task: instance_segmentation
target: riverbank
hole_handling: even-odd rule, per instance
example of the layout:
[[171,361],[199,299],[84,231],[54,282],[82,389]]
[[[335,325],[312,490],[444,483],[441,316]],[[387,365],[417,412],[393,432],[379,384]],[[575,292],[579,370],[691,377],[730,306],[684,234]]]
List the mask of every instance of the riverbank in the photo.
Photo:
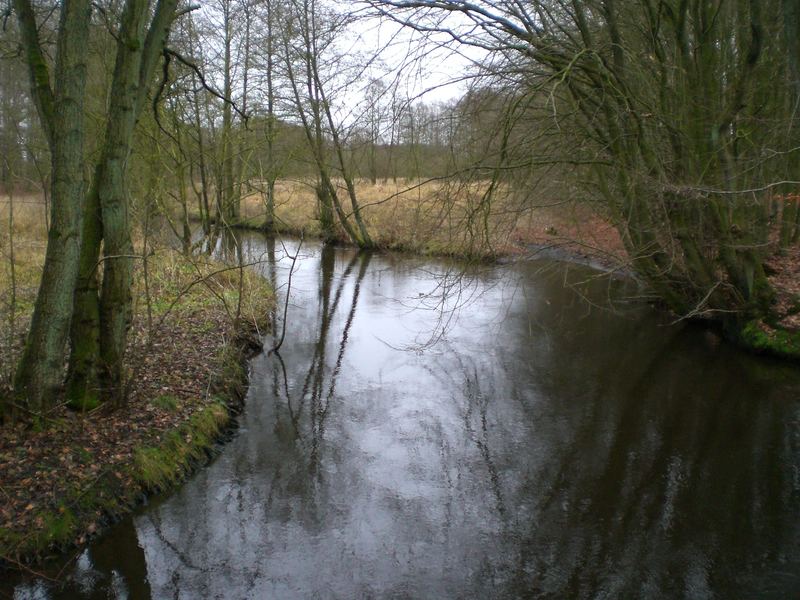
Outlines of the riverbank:
[[[363,218],[376,246],[382,249],[419,255],[485,261],[543,258],[586,266],[611,276],[636,277],[635,272],[620,235],[600,205],[578,199],[557,201],[541,195],[539,204],[523,201],[506,189],[486,208],[481,204],[486,182],[463,183],[454,189],[440,182],[399,181],[374,183],[357,181]],[[800,360],[800,283],[800,247],[778,248],[777,239],[765,263],[776,296],[769,317],[725,328],[718,316],[699,314],[691,318],[718,328],[729,341],[747,351],[795,361]],[[276,217],[272,227],[274,231],[294,235],[320,236],[313,187],[306,182],[281,181],[276,187]],[[233,226],[237,228],[266,231],[264,201],[260,195],[252,194],[242,199],[240,219]],[[347,244],[350,240],[340,229],[336,241]],[[674,315],[679,321],[685,315]]]
[[[380,249],[426,256],[485,261],[540,255],[584,263],[609,271],[624,267],[628,261],[624,246],[617,231],[604,216],[601,206],[575,200],[555,201],[541,192],[539,204],[505,189],[497,190],[493,199],[485,199],[488,183],[483,181],[448,183],[441,181],[400,180],[371,183],[362,179],[355,182],[361,205],[361,214],[375,246]],[[268,223],[264,197],[257,193],[246,194],[239,203],[239,219],[226,223],[233,228],[296,236],[321,237],[314,186],[308,181],[280,180],[275,187],[275,218]],[[349,243],[349,239],[340,226],[334,232],[336,242]],[[192,221],[199,222],[200,216],[195,207],[189,207],[187,214]],[[343,207],[349,206],[349,200],[340,197]],[[179,233],[180,227],[176,224],[172,227]]]
[[[601,206],[575,200],[555,200],[556,189],[537,190],[537,200],[515,192],[503,184],[490,193],[488,181],[454,181],[401,179],[372,182],[364,180],[355,181],[361,216],[376,248],[428,256],[445,256],[479,260],[525,255],[531,244],[565,247],[578,255],[585,254],[607,265],[626,261],[624,247],[616,231],[604,218]],[[280,180],[275,184],[274,219],[268,220],[265,197],[260,193],[246,193],[240,202],[238,219],[228,221],[228,226],[317,238],[322,234],[317,212],[317,201],[313,181],[295,180]],[[197,207],[188,206],[186,214],[193,220],[201,219]],[[338,241],[348,242],[345,232],[338,227],[334,233]],[[180,209],[173,217],[175,231],[180,232]],[[350,212],[349,200],[342,195],[339,199],[344,210]],[[340,189],[344,189],[344,182],[338,182]]]
[[[260,337],[270,325],[268,317],[275,298],[265,279],[253,271],[239,269],[205,257],[186,257],[170,249],[159,249],[147,260],[147,274],[139,264],[134,288],[135,314],[128,352],[129,396],[124,406],[113,408],[103,405],[89,412],[76,412],[61,404],[47,415],[39,430],[24,422],[0,426],[0,567],[20,568],[83,545],[107,525],[133,509],[150,494],[169,489],[210,458],[217,442],[234,424],[248,386],[246,360],[260,350]],[[9,393],[8,378],[27,329],[36,287],[38,253],[29,249],[18,254],[16,309],[13,342],[4,339],[0,351],[0,370],[5,378],[0,393]]]

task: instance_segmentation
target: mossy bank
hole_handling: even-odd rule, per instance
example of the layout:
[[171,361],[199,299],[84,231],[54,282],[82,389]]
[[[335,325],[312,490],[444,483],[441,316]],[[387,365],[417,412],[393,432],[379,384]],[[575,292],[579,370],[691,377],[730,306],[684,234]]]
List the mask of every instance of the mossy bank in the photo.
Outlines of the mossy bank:
[[147,495],[171,489],[209,459],[235,425],[235,416],[241,410],[248,383],[247,360],[260,350],[260,337],[268,329],[274,296],[265,279],[253,271],[243,273],[208,258],[187,257],[165,249],[150,260],[147,286],[140,279],[136,318],[129,351],[131,391],[124,407],[101,406],[90,412],[78,412],[62,406],[36,428],[25,422],[0,427],[0,485],[7,496],[0,510],[0,567],[13,568],[51,558],[80,546],[141,503]]
[[761,321],[754,320],[747,323],[734,339],[746,349],[758,353],[772,356],[793,361],[800,361],[800,332],[786,328],[770,326]]

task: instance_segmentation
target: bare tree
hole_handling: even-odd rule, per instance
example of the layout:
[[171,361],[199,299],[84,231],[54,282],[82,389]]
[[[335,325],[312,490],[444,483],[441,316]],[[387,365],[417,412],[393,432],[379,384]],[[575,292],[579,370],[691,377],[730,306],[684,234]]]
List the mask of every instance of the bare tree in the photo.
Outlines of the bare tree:
[[[369,4],[381,14],[422,32],[431,32],[485,52],[483,71],[485,86],[513,90],[511,130],[497,138],[504,141],[504,169],[557,163],[572,165],[578,173],[587,174],[592,192],[602,197],[636,269],[666,304],[681,315],[720,319],[735,338],[755,320],[771,317],[772,289],[762,265],[769,245],[768,191],[791,191],[796,182],[785,182],[797,159],[796,94],[788,80],[796,80],[796,13],[791,3],[751,1],[733,2],[622,0],[496,2],[441,0],[401,1],[369,0]],[[529,159],[517,160],[516,147],[527,148]],[[781,39],[794,40],[786,52]],[[538,123],[537,128],[519,128],[524,123]]]

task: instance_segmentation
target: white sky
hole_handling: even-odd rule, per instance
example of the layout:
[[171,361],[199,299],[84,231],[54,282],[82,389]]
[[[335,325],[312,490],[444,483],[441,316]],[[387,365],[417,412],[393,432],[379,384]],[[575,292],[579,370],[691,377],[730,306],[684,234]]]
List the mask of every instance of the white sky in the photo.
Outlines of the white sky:
[[[480,61],[484,53],[478,49],[447,44],[449,37],[445,35],[422,34],[388,19],[371,18],[357,20],[350,28],[347,36],[337,44],[337,49],[347,55],[365,57],[376,56],[376,60],[365,68],[358,79],[350,84],[347,89],[338,99],[338,119],[344,123],[361,121],[366,104],[364,92],[371,79],[380,78],[386,85],[394,88],[398,96],[429,104],[447,102],[460,98],[466,91],[470,81],[463,78],[475,62]],[[343,11],[352,8],[352,3],[338,0],[337,4]],[[390,98],[384,98],[384,103],[391,103]]]
[[[449,46],[445,47],[448,37],[444,35],[429,35],[425,39],[422,34],[390,20],[374,18],[358,20],[352,28],[352,38],[346,42],[366,53],[378,55],[383,65],[374,69],[375,74],[390,72],[384,78],[388,83],[397,76],[397,70],[405,65],[402,75],[403,83],[397,86],[409,96],[419,96],[426,102],[448,101],[459,97],[466,91],[466,84],[459,79],[472,63],[481,59],[483,53],[475,48]],[[338,4],[345,9],[353,3],[339,0]]]

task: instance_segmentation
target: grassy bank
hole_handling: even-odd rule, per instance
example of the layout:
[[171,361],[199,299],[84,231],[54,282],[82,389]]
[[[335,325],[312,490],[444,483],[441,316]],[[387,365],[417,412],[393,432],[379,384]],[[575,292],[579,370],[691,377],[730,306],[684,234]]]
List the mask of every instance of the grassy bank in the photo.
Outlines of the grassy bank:
[[[24,422],[0,427],[0,559],[7,567],[37,560],[86,542],[111,521],[131,510],[149,493],[169,489],[209,457],[218,439],[231,427],[233,415],[239,411],[247,387],[246,360],[258,347],[259,333],[269,326],[267,317],[275,299],[264,278],[253,271],[235,269],[203,256],[190,258],[167,248],[157,248],[136,266],[135,315],[127,357],[129,392],[127,404],[112,410],[106,404],[91,412],[76,412],[61,404],[49,413],[37,430]],[[12,285],[8,235],[0,238],[5,259],[0,277],[0,301],[4,335],[0,349],[1,393],[9,393],[9,382],[30,318],[42,263],[44,226],[38,209],[20,205],[15,231],[14,291]],[[8,222],[0,222],[7,232]]]
[[[540,187],[535,201],[505,185],[497,185],[491,197],[487,196],[489,181],[452,182],[399,179],[374,182],[358,179],[355,184],[363,218],[374,241],[381,248],[425,255],[489,258],[527,253],[532,245],[561,248],[611,265],[625,261],[625,253],[618,235],[597,208],[581,202],[563,199],[563,191],[555,180],[549,188]],[[280,180],[275,187],[275,227],[285,233],[315,236],[320,234],[313,181]],[[254,191],[242,199],[239,225],[255,229],[264,228],[266,214],[264,196]],[[338,182],[340,202],[347,213],[351,210],[343,182]]]
[[782,326],[769,325],[763,321],[750,321],[733,337],[733,341],[739,344],[744,348],[757,353],[800,362],[800,331]]

